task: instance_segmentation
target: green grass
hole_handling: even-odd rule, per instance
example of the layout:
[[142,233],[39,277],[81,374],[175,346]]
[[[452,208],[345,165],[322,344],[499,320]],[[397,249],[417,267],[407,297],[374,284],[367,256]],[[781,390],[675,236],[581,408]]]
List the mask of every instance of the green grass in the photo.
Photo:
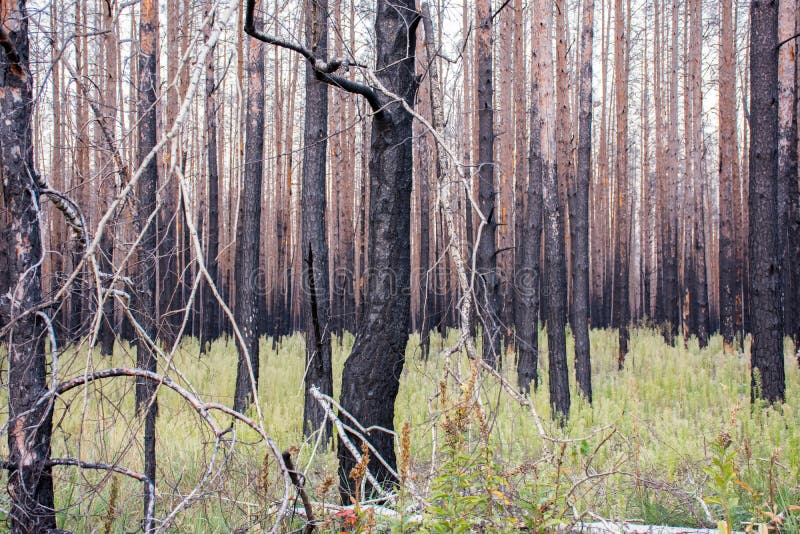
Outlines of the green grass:
[[[736,486],[739,498],[732,515],[738,520],[749,520],[771,493],[780,509],[800,502],[800,374],[787,343],[787,402],[779,408],[751,409],[749,401],[749,358],[744,354],[723,356],[720,337],[714,337],[702,351],[693,340],[687,348],[668,347],[653,330],[633,330],[630,351],[624,371],[616,370],[614,334],[605,330],[591,332],[594,402],[591,406],[578,396],[571,372],[573,399],[570,421],[562,429],[548,419],[546,337],[540,332],[540,387],[531,397],[551,436],[570,438],[589,436],[585,443],[571,444],[565,455],[564,474],[577,481],[590,455],[593,470],[614,473],[591,481],[574,500],[577,507],[609,518],[633,518],[652,523],[690,526],[706,521],[700,500],[715,491],[703,469],[709,465],[710,444],[724,430],[731,436],[739,476],[751,490]],[[141,471],[141,429],[133,411],[133,379],[118,379],[70,393],[56,403],[53,455],[116,463]],[[281,488],[275,466],[263,469],[265,449],[252,432],[237,425],[236,444],[226,443],[226,467],[214,475],[196,502],[176,518],[173,532],[229,532],[261,520],[268,527],[272,503]],[[304,353],[301,335],[285,338],[274,350],[272,340],[262,339],[259,396],[267,431],[281,448],[300,447],[298,465],[307,472],[309,486],[316,492],[323,478],[336,473],[334,453],[314,450],[314,443],[302,441],[302,384]],[[158,516],[163,517],[204,475],[215,439],[193,411],[173,392],[161,389],[158,429]],[[407,420],[411,423],[413,466],[418,485],[425,489],[432,461],[441,462],[442,416],[436,399],[444,365],[433,350],[429,362],[420,361],[416,335],[411,337],[397,405],[396,426]],[[491,448],[498,464],[508,470],[539,458],[543,447],[529,412],[503,393],[490,377],[482,380],[482,398],[490,416]],[[76,531],[103,531],[110,514],[111,475],[57,466],[54,470],[60,527]],[[173,362],[204,400],[231,404],[237,352],[231,341],[219,340],[203,357],[195,340],[186,340]],[[60,377],[80,375],[84,370],[133,365],[136,351],[121,343],[110,360],[82,347],[65,352],[60,359]],[[137,528],[141,506],[141,485],[116,475],[118,490],[111,532],[124,532]],[[334,390],[338,396],[342,366],[352,344],[352,335],[334,345]],[[505,354],[505,374],[515,383],[513,353]],[[452,361],[464,377],[470,370],[464,357]],[[455,343],[454,333],[449,340],[433,339],[432,350]],[[709,506],[714,519],[723,517],[719,507]],[[217,415],[222,426],[230,422]],[[326,496],[332,502],[335,489]]]

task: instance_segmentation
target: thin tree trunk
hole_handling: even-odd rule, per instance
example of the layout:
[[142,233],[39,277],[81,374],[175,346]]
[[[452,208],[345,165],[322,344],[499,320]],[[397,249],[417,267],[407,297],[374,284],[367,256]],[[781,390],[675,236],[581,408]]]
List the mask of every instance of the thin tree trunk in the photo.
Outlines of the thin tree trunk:
[[[317,79],[312,66],[306,63],[305,76],[306,106],[303,151],[302,186],[302,245],[305,295],[306,365],[303,428],[305,437],[318,430],[323,433],[322,439],[325,444],[332,436],[332,427],[318,401],[311,396],[310,389],[315,386],[324,394],[332,396],[333,392],[329,314],[329,293],[328,252],[326,234],[326,162],[328,127],[328,85]],[[305,32],[307,45],[316,57],[326,60],[328,44],[328,0],[306,0]]]
[[[118,51],[117,47],[118,37],[116,29],[115,4],[102,4],[102,14],[103,28],[106,33],[103,37],[104,72],[102,106],[103,114],[102,121],[105,134],[115,140],[117,109],[117,77]],[[101,354],[110,356],[113,352],[115,337],[114,312],[114,299],[107,295],[103,307],[103,316],[100,333],[101,347]],[[109,273],[113,271],[113,260],[116,223],[107,226],[101,238],[102,264],[105,271]],[[110,175],[109,179],[103,186],[100,194],[102,198],[101,211],[101,216],[105,213],[111,203],[116,196],[117,180],[125,179],[126,172],[120,161],[117,161],[119,168],[117,172],[118,176]],[[114,145],[109,147],[118,157],[118,153],[115,143],[108,143]],[[54,137],[57,141],[60,137]]]
[[589,316],[589,188],[591,177],[592,107],[592,52],[594,0],[583,0],[583,14],[581,40],[580,99],[577,171],[575,188],[574,203],[570,212],[570,220],[573,233],[572,245],[573,255],[573,305],[571,309],[573,331],[575,336],[575,366],[577,383],[589,402],[592,400],[591,369],[588,320]]
[[625,24],[625,14],[622,0],[615,0],[615,69],[617,128],[616,142],[617,146],[616,166],[617,188],[617,196],[615,200],[617,221],[616,232],[616,243],[614,269],[614,324],[619,330],[618,362],[619,369],[623,368],[628,349],[630,313],[629,302],[629,257],[629,246],[630,228],[629,224],[630,206],[628,181],[627,132],[628,97],[627,93],[628,77],[628,33]]
[[[207,142],[206,150],[207,154],[208,206],[208,242],[206,264],[209,276],[219,290],[221,286],[219,276],[219,196],[220,178],[218,164],[217,125],[215,59],[215,49],[209,51],[206,66],[204,110],[205,114]],[[206,350],[206,344],[217,339],[220,335],[219,326],[219,304],[214,296],[209,284],[204,284],[203,311],[203,324],[200,335],[202,350]],[[206,16],[212,9],[212,0],[206,0],[205,8]],[[208,28],[204,38],[208,39]]]
[[789,39],[778,51],[778,191],[778,247],[781,272],[783,313],[785,326],[785,333],[794,337],[796,333],[797,315],[799,308],[793,288],[794,279],[792,273],[799,259],[791,255],[792,242],[798,239],[791,235],[794,208],[794,198],[797,194],[798,167],[797,160],[797,110],[796,97],[797,87],[795,79],[796,39],[792,39],[796,34],[795,22],[796,0],[780,0],[778,38],[779,42]]
[[[427,172],[421,172],[418,182],[420,193],[419,288],[420,328],[420,341],[423,360],[428,360],[430,348],[430,337],[431,315],[433,311],[433,300],[436,296],[435,292],[431,291],[434,271],[431,267],[430,256],[431,205],[430,200],[430,181]],[[429,97],[431,106],[431,118],[436,129],[436,112],[438,85],[438,72],[436,66],[436,48],[432,22],[428,3],[424,2],[421,7],[421,11],[424,33],[426,54],[424,68],[427,75]]]
[[[245,345],[239,346],[236,384],[234,395],[234,410],[243,411],[256,397],[259,375],[259,345],[258,338],[259,298],[258,283],[260,238],[262,176],[263,172],[264,90],[265,79],[264,64],[264,47],[252,38],[248,43],[246,117],[245,165],[239,206],[238,225],[236,233],[236,251],[235,280],[236,298],[235,317]],[[260,28],[260,21],[255,26]]]
[[477,25],[475,43],[476,74],[478,107],[478,135],[479,207],[486,221],[480,234],[477,253],[477,269],[480,276],[478,283],[477,302],[483,326],[483,358],[493,367],[497,367],[500,356],[500,331],[498,323],[498,304],[499,280],[497,269],[496,231],[498,215],[495,210],[494,161],[494,126],[491,4],[490,0],[477,0],[475,4]]
[[[542,37],[535,37],[532,48],[531,71],[531,86],[528,178],[525,194],[525,212],[517,215],[523,220],[522,230],[518,235],[519,239],[517,254],[519,259],[515,274],[518,307],[515,311],[518,353],[517,368],[518,386],[521,392],[529,394],[532,381],[534,389],[539,385],[538,366],[539,349],[538,341],[539,306],[540,294],[540,265],[542,222],[542,175],[543,167],[541,142],[542,128],[542,118],[539,113],[540,91],[540,80],[547,80],[542,69],[543,63],[539,58]],[[538,24],[532,16],[532,35],[537,36]]]
[[734,339],[736,335],[736,301],[740,291],[736,274],[735,213],[734,195],[738,195],[738,190],[734,190],[735,176],[738,172],[738,162],[734,154],[737,141],[736,130],[736,61],[734,45],[733,0],[721,0],[719,68],[719,126],[720,132],[719,153],[719,208],[720,212],[719,247],[720,328],[723,339],[723,349],[725,353],[732,353]]
[[690,34],[691,46],[690,55],[692,111],[692,178],[694,190],[693,200],[694,208],[693,227],[694,239],[693,262],[695,270],[693,274],[695,282],[693,289],[695,303],[695,329],[701,349],[708,344],[709,321],[708,314],[708,290],[706,270],[705,217],[705,177],[703,173],[702,99],[702,0],[693,0],[690,4],[691,12],[691,29]]
[[[156,232],[155,221],[148,221],[153,213],[157,219],[156,189],[158,182],[158,172],[157,157],[153,157],[146,165],[138,184],[137,198],[139,203],[137,213],[137,226],[142,235],[139,249],[138,304],[135,310],[135,317],[143,331],[137,334],[137,367],[151,371],[156,371],[156,358],[151,345],[155,342],[156,330]],[[158,12],[155,0],[142,0],[139,29],[139,52],[138,133],[138,161],[141,166],[157,142],[156,102],[158,42]],[[156,467],[155,439],[157,406],[155,382],[139,379],[136,384],[136,406],[140,415],[144,410],[144,452],[145,474],[155,485]],[[144,492],[143,505],[146,515],[150,503],[148,494]]]

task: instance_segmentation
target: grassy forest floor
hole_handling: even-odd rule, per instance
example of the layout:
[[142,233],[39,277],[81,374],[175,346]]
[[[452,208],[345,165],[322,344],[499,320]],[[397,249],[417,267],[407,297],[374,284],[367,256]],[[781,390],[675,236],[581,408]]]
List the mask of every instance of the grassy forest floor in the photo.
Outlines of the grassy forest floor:
[[[749,358],[744,354],[724,356],[718,335],[701,351],[693,339],[685,349],[669,347],[653,330],[639,329],[632,332],[631,348],[624,371],[615,368],[615,336],[609,331],[591,332],[594,405],[577,396],[574,382],[571,418],[563,428],[549,420],[545,335],[540,334],[540,386],[532,398],[550,436],[569,441],[542,441],[529,411],[512,400],[490,376],[481,381],[481,407],[459,403],[460,390],[451,380],[442,386],[444,360],[434,350],[456,342],[434,338],[429,362],[420,361],[417,337],[410,338],[397,406],[396,429],[407,428],[400,454],[401,470],[431,505],[421,516],[410,510],[411,492],[401,491],[398,517],[388,520],[364,511],[356,518],[330,516],[323,532],[364,531],[387,523],[397,532],[420,529],[426,532],[460,532],[478,525],[490,532],[551,525],[579,516],[639,520],[648,524],[707,526],[728,518],[736,529],[743,529],[741,521],[768,521],[778,514],[786,531],[800,531],[795,505],[800,504],[800,376],[791,345],[787,343],[787,402],[780,408],[751,409],[749,398]],[[213,457],[214,437],[192,409],[172,392],[163,389],[159,396],[157,517],[162,518],[206,475],[206,484],[190,508],[177,516],[170,532],[229,532],[251,524],[251,533],[267,527],[283,486],[252,431],[237,426],[236,447],[228,443]],[[55,403],[53,456],[110,462],[141,470],[141,427],[133,408],[134,379],[118,379],[68,393]],[[336,457],[302,438],[304,348],[301,335],[294,335],[273,346],[272,340],[262,339],[260,397],[267,430],[282,449],[297,447],[297,467],[305,472],[312,499],[336,504]],[[77,532],[126,532],[136,528],[141,514],[141,484],[121,476],[66,467],[54,467],[59,526]],[[186,340],[172,362],[204,400],[231,404],[237,353],[231,341],[220,340],[202,357],[196,340]],[[120,343],[110,361],[95,352],[68,350],[59,359],[59,377],[78,376],[86,370],[133,365],[135,351]],[[354,339],[348,334],[334,345],[334,381],[337,397],[342,366]],[[450,367],[467,381],[471,370],[466,359],[454,359]],[[504,374],[515,384],[513,354],[506,354]],[[303,525],[296,519],[286,524],[286,532]]]

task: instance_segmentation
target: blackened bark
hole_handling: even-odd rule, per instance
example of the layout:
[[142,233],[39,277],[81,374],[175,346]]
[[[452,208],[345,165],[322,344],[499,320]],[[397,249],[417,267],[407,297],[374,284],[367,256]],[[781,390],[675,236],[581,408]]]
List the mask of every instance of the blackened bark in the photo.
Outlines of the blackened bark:
[[[303,429],[305,437],[318,430],[323,431],[323,442],[327,443],[332,434],[332,428],[321,405],[309,393],[311,387],[316,386],[323,394],[333,396],[329,315],[329,292],[328,249],[326,239],[326,159],[328,128],[328,85],[317,80],[312,66],[306,62],[305,82],[306,100],[302,177],[302,214],[304,297],[306,342],[306,363]],[[327,55],[328,27],[328,0],[306,0],[306,39],[308,48],[319,58],[325,60]]]
[[[0,206],[0,218],[5,221],[0,252],[0,323],[4,324],[41,303],[41,273],[38,265],[42,254],[39,223],[39,189],[34,178],[31,120],[33,111],[32,74],[29,69],[28,22],[24,0],[4,3],[0,23],[4,50],[0,54],[0,141],[0,182],[2,186],[2,202]],[[16,322],[7,339],[8,359],[8,395],[9,413],[8,436],[9,464],[7,489],[10,500],[9,517],[12,532],[25,533],[43,532],[56,527],[51,469],[48,465],[52,430],[52,403],[36,404],[47,390],[44,324],[36,315],[30,314]]]
[[546,73],[550,72],[552,61],[552,4],[546,0],[537,0],[537,9],[541,18],[538,40],[536,76],[540,78],[538,105],[540,117],[540,138],[542,157],[541,181],[542,185],[544,246],[546,266],[543,276],[542,285],[544,310],[543,314],[546,319],[548,340],[549,390],[552,416],[563,424],[570,414],[570,395],[566,351],[566,294],[567,290],[565,257],[564,226],[559,203],[559,183],[556,166],[555,101],[552,84]]
[[572,326],[575,337],[575,367],[577,383],[587,400],[592,403],[591,368],[588,319],[589,315],[589,190],[591,175],[592,103],[592,48],[594,0],[584,0],[581,42],[580,101],[577,170],[573,204],[570,211],[570,219],[572,230],[573,276],[573,305],[571,310]]
[[517,264],[515,268],[515,314],[517,341],[517,368],[518,386],[521,392],[529,394],[532,381],[534,389],[538,388],[539,381],[538,370],[538,359],[539,355],[538,338],[540,287],[540,264],[542,221],[542,159],[540,139],[540,120],[537,101],[538,93],[538,80],[534,76],[531,95],[528,180],[526,189],[525,212],[519,216],[523,223],[518,234]]
[[[419,178],[420,204],[420,278],[419,298],[421,315],[420,328],[420,342],[423,360],[427,360],[430,350],[430,332],[432,315],[434,311],[433,302],[436,297],[434,293],[430,291],[435,270],[431,270],[430,259],[430,219],[431,209],[429,176],[424,174]],[[437,59],[436,55],[437,51],[429,4],[424,1],[421,6],[421,11],[425,40],[426,63],[425,68],[428,74],[427,79],[431,108],[432,125],[436,129],[440,128],[440,103],[438,81]],[[435,146],[437,178],[441,178],[442,168],[438,147]]]
[[479,0],[475,3],[477,24],[475,44],[478,115],[478,136],[479,208],[487,221],[479,236],[476,267],[479,275],[476,306],[480,311],[479,315],[483,326],[483,358],[493,367],[497,366],[500,355],[500,331],[498,321],[499,276],[497,272],[496,229],[494,170],[494,120],[493,97],[492,32],[491,4],[489,0]]
[[[150,371],[156,371],[156,359],[151,344],[156,338],[156,232],[155,223],[147,220],[158,208],[156,204],[156,191],[158,180],[157,157],[152,157],[145,167],[138,184],[137,227],[142,233],[139,250],[137,304],[134,315],[142,330],[137,336],[137,367]],[[140,166],[156,144],[157,127],[156,116],[156,101],[158,40],[158,12],[155,0],[142,0],[139,30],[139,82],[137,102],[138,108],[138,159]],[[157,411],[156,386],[152,381],[137,379],[136,388],[136,404],[139,415],[144,409],[144,439],[145,475],[155,483],[156,467],[155,444],[155,427]],[[144,510],[148,509],[149,499],[146,491],[143,497]]]
[[798,168],[797,163],[798,140],[797,135],[797,93],[798,87],[795,79],[796,73],[796,40],[791,38],[796,32],[796,20],[795,12],[797,8],[795,0],[780,0],[778,38],[780,42],[789,39],[779,48],[778,67],[778,203],[779,259],[781,267],[782,294],[785,334],[796,338],[796,330],[798,307],[794,285],[793,271],[800,260],[791,254],[796,236],[792,236],[795,198],[797,194]]
[[548,340],[549,384],[550,401],[553,417],[559,419],[565,419],[569,417],[570,396],[566,352],[566,272],[563,232],[563,223],[558,196],[558,181],[555,163],[543,163],[542,180],[545,252],[546,251],[546,267],[543,278],[544,299],[547,304],[545,313],[546,317]]
[[248,44],[246,116],[245,165],[240,196],[240,204],[237,230],[235,276],[236,298],[235,318],[244,342],[244,347],[238,344],[238,358],[237,375],[234,396],[234,410],[244,411],[255,398],[259,378],[258,305],[258,282],[260,239],[261,200],[263,165],[264,93],[265,74],[264,69],[264,48],[255,40],[251,39]]
[[702,42],[702,0],[692,0],[690,7],[690,66],[692,125],[691,137],[693,193],[693,231],[694,239],[693,248],[694,284],[691,288],[693,305],[692,316],[693,329],[697,336],[701,348],[707,346],[709,328],[708,295],[705,254],[705,180],[703,163],[702,108],[702,74],[701,70]]
[[[206,266],[209,276],[220,291],[221,286],[218,277],[219,233],[219,176],[217,158],[217,131],[215,90],[216,86],[214,48],[208,54],[206,67],[205,90],[205,110],[207,134],[208,196],[208,242],[206,258]],[[219,304],[214,296],[209,284],[205,283],[204,287],[203,308],[203,324],[200,334],[202,350],[205,350],[207,343],[220,337],[219,324],[220,317]],[[206,0],[206,15],[211,11],[212,5],[211,0]]]
[[616,247],[614,257],[613,324],[618,330],[618,367],[622,370],[628,349],[630,313],[629,298],[629,265],[630,209],[628,180],[627,137],[627,124],[628,102],[627,88],[628,82],[628,30],[626,26],[622,0],[615,0],[615,71],[617,75],[616,86],[617,130],[617,151],[616,166],[617,192],[615,201],[616,213]]
[[780,294],[780,266],[778,262],[778,229],[776,224],[778,173],[777,156],[778,136],[778,103],[777,94],[778,72],[777,40],[778,30],[778,0],[753,0],[750,6],[751,26],[750,81],[750,116],[751,138],[749,165],[749,241],[750,323],[753,339],[751,349],[751,399],[762,398],[772,403],[782,401],[785,396],[785,381],[783,351],[783,324]]
[[[341,399],[342,406],[365,427],[377,425],[391,430],[394,426],[394,407],[404,362],[410,314],[410,200],[412,185],[412,117],[401,104],[377,91],[375,95],[382,105],[373,118],[369,168],[370,178],[369,289],[364,319],[358,331],[353,349],[344,366]],[[375,27],[377,51],[376,76],[387,89],[401,96],[410,106],[415,92],[414,61],[416,27],[419,21],[414,0],[393,1],[377,0]],[[355,463],[350,453],[340,442],[338,449],[340,488],[343,498],[348,501],[353,489],[349,474]],[[376,429],[368,436],[372,444],[389,465],[396,466],[393,436]],[[379,482],[388,487],[395,483],[394,477],[376,460],[368,466]]]
[[732,8],[732,0],[721,0],[719,79],[719,125],[720,131],[719,154],[719,257],[720,327],[725,352],[732,352],[733,344],[736,333],[736,299],[740,292],[736,270],[735,233],[734,175],[737,171],[738,162],[735,156],[736,132],[736,111],[735,78],[736,61],[734,46]]
[[666,321],[665,328],[665,338],[668,344],[672,344],[680,321],[680,295],[678,289],[678,232],[677,215],[678,209],[673,207],[678,206],[677,191],[677,182],[679,155],[678,146],[679,141],[678,134],[678,24],[679,0],[673,0],[671,8],[671,32],[669,110],[669,135],[667,157],[667,173],[669,182],[666,203],[666,248],[664,254],[664,307]]

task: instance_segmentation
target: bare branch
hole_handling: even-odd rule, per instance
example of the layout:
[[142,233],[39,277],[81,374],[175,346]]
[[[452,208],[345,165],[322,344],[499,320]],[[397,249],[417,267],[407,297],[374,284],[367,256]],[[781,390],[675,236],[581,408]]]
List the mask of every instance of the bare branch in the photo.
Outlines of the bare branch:
[[346,59],[335,58],[329,61],[314,57],[313,53],[307,48],[299,44],[270,35],[256,28],[254,11],[256,0],[247,0],[244,30],[248,35],[265,43],[270,44],[296,52],[303,56],[314,70],[315,76],[318,80],[341,89],[347,92],[364,96],[371,108],[376,114],[380,113],[382,108],[381,99],[375,89],[367,85],[359,83],[333,73],[343,67],[347,68],[351,65],[365,68],[361,65],[351,63]]

